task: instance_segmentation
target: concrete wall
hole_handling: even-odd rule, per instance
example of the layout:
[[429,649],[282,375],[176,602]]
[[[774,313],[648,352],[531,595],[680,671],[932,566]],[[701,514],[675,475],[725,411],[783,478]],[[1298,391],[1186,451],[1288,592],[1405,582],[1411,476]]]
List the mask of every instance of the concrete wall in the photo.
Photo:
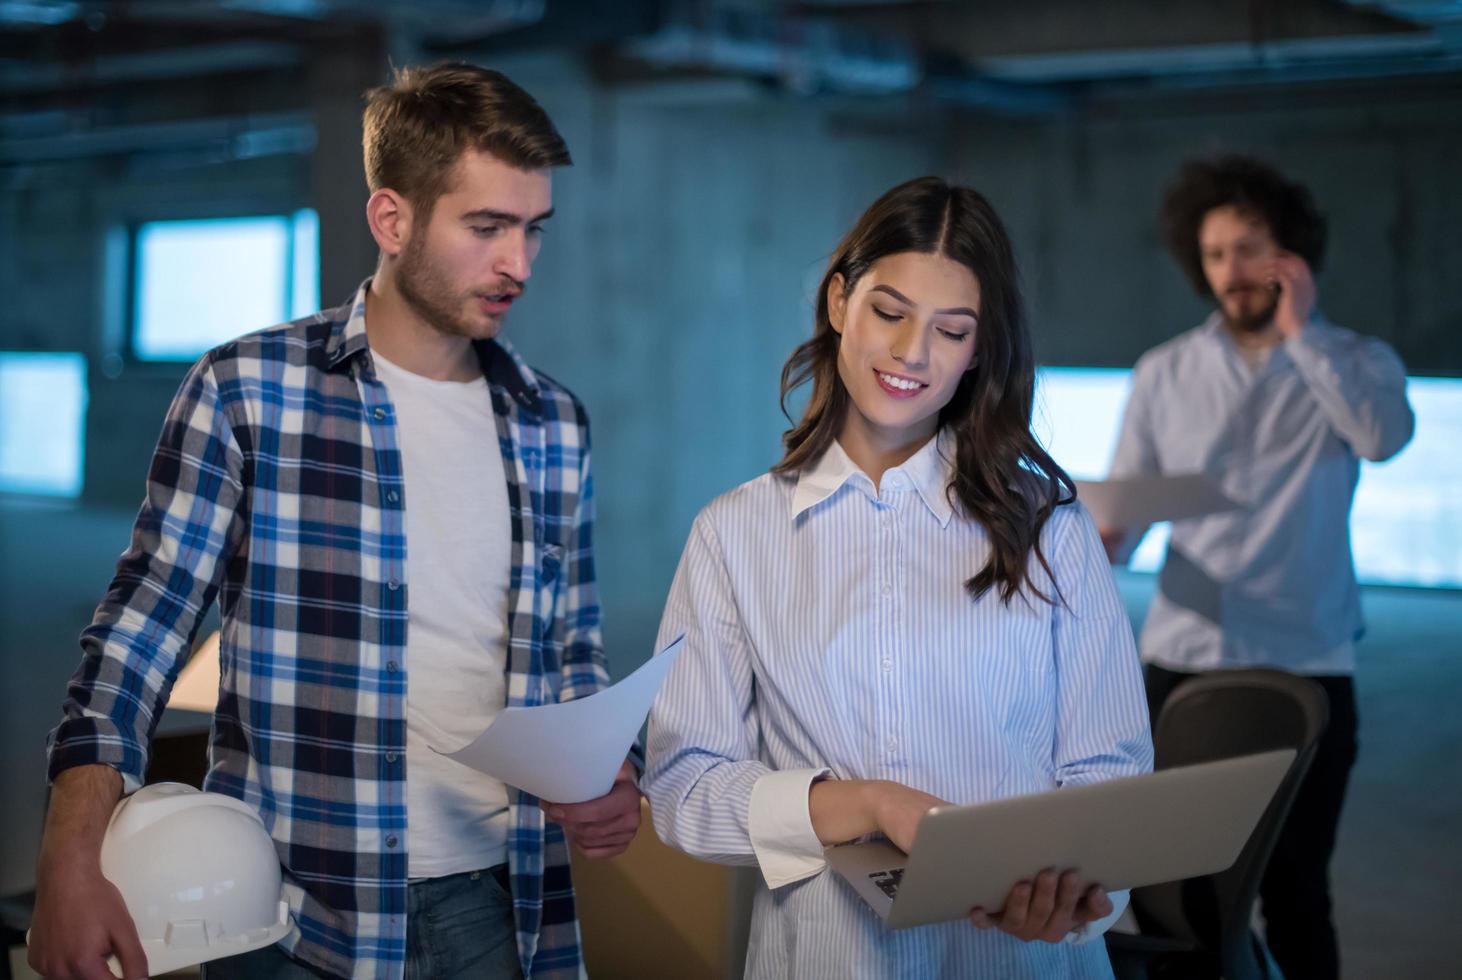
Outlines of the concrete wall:
[[551,71],[541,78],[520,70],[564,130],[577,164],[556,178],[554,219],[523,307],[508,330],[514,345],[584,399],[592,412],[599,511],[598,548],[610,653],[617,672],[648,655],[661,605],[692,518],[712,496],[763,472],[777,459],[784,422],[778,408],[780,365],[811,329],[813,292],[837,239],[876,195],[898,181],[941,169],[938,130],[891,138],[802,104],[753,102],[690,107],[590,94]]
[[1027,279],[1041,359],[1049,363],[1129,366],[1145,349],[1200,321],[1210,307],[1198,299],[1159,242],[1155,216],[1165,187],[1185,159],[1224,151],[1257,155],[1309,186],[1330,224],[1330,246],[1318,282],[1321,307],[1336,323],[1385,338],[1397,348],[1413,374],[1462,374],[1462,292],[1455,283],[1462,260],[1462,85],[1419,88],[1394,82],[1327,90],[1228,96],[1154,97],[1098,106],[1061,120],[1018,124],[974,116],[955,124],[954,174],[988,193],[1009,221]]

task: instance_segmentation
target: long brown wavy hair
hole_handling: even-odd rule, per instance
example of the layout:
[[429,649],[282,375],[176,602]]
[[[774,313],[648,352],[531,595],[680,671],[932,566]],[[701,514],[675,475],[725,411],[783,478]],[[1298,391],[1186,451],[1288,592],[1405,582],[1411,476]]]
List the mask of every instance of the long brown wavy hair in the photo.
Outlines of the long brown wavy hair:
[[974,600],[994,588],[1006,604],[1024,587],[1048,603],[1055,601],[1038,587],[1031,573],[1031,554],[1054,584],[1054,575],[1040,545],[1040,531],[1055,509],[1076,499],[1073,481],[1044,450],[1031,432],[1035,365],[1010,238],[990,203],[974,189],[952,185],[936,177],[924,177],[899,185],[881,196],[862,216],[833,253],[818,292],[814,335],[795,350],[781,372],[781,404],[786,416],[788,395],[810,380],[811,396],[801,419],[783,435],[785,454],[772,471],[789,477],[816,463],[835,439],[852,404],[838,371],[839,334],[829,320],[828,289],[836,275],[843,275],[845,296],[876,261],[886,256],[909,252],[942,255],[969,268],[980,285],[981,309],[975,336],[975,367],[966,372],[937,422],[955,436],[956,454],[948,495],[955,509],[986,527],[992,547],[988,563],[964,584]]

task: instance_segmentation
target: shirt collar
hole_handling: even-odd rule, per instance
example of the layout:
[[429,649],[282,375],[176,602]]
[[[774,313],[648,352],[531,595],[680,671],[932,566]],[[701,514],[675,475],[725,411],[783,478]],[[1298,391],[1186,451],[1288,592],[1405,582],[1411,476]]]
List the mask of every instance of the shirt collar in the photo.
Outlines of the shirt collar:
[[829,447],[814,465],[801,471],[793,494],[791,515],[794,519],[831,496],[847,482],[855,477],[868,479],[846,453],[837,441],[833,440]]
[[349,315],[343,320],[337,320],[333,323],[331,333],[326,346],[326,365],[332,370],[368,349],[365,326],[366,295],[371,281],[368,277],[358,288],[349,306]]
[[[540,407],[540,386],[535,373],[504,338],[474,341],[474,347],[486,378],[490,384],[501,386],[520,404],[537,413]],[[368,277],[359,287],[350,306],[348,317],[334,324],[326,349],[327,366],[332,370],[369,350],[366,328],[366,297],[371,281]]]
[[912,457],[903,464],[884,475],[886,482],[890,474],[903,470],[906,478],[942,527],[947,527],[954,513],[954,507],[949,498],[957,447],[956,437],[949,428],[942,429]]
[[1213,310],[1200,328],[1210,337],[1215,340],[1224,340],[1226,331],[1222,314],[1219,310]]
[[[896,491],[914,489],[942,527],[947,527],[953,515],[953,506],[949,500],[948,491],[955,452],[955,437],[946,429],[942,429],[903,464],[885,471],[881,483],[884,490]],[[874,497],[872,480],[854,463],[835,439],[819,460],[800,474],[792,497],[791,516],[795,518],[833,495],[850,481],[861,482],[861,488],[870,498]]]

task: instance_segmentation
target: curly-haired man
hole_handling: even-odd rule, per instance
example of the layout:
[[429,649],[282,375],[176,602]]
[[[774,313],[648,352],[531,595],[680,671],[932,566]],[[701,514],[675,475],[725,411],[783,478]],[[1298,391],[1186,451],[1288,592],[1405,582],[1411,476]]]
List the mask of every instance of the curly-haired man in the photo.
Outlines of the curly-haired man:
[[[1387,343],[1334,326],[1317,312],[1315,276],[1323,257],[1327,228],[1308,191],[1257,160],[1233,156],[1187,163],[1167,192],[1161,216],[1167,246],[1199,293],[1217,305],[1205,323],[1149,351],[1137,362],[1111,477],[1205,472],[1240,506],[1232,511],[1175,523],[1158,589],[1140,638],[1153,717],[1171,691],[1193,672],[1263,666],[1314,677],[1331,700],[1329,725],[1269,865],[1260,891],[1270,949],[1287,977],[1325,978],[1339,975],[1327,871],[1356,744],[1354,645],[1363,627],[1349,534],[1349,515],[1362,458],[1381,462],[1403,449],[1414,430],[1403,365]],[[1144,528],[1103,528],[1103,538],[1114,561],[1128,552]]]

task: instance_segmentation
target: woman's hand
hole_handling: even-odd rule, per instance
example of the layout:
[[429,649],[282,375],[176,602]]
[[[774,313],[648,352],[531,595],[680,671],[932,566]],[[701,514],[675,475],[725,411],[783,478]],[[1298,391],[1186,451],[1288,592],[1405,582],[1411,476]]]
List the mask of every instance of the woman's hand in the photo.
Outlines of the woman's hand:
[[984,929],[997,928],[1023,941],[1061,942],[1069,933],[1088,922],[1098,920],[1112,913],[1113,905],[1100,885],[1085,882],[1074,870],[1059,875],[1047,868],[1031,881],[1021,881],[1013,887],[1002,910],[995,914],[976,907],[971,911],[970,920],[976,927]]
[[920,823],[929,810],[935,807],[947,805],[943,800],[908,786],[890,781],[879,781],[874,796],[876,829],[881,832],[895,845],[906,853],[910,853]]
[[830,779],[813,783],[810,792],[809,803],[813,827],[821,842],[828,845],[850,840],[875,832],[883,833],[896,846],[907,853],[911,848],[920,822],[929,809],[947,804],[939,798],[896,782],[880,780],[842,780]]

